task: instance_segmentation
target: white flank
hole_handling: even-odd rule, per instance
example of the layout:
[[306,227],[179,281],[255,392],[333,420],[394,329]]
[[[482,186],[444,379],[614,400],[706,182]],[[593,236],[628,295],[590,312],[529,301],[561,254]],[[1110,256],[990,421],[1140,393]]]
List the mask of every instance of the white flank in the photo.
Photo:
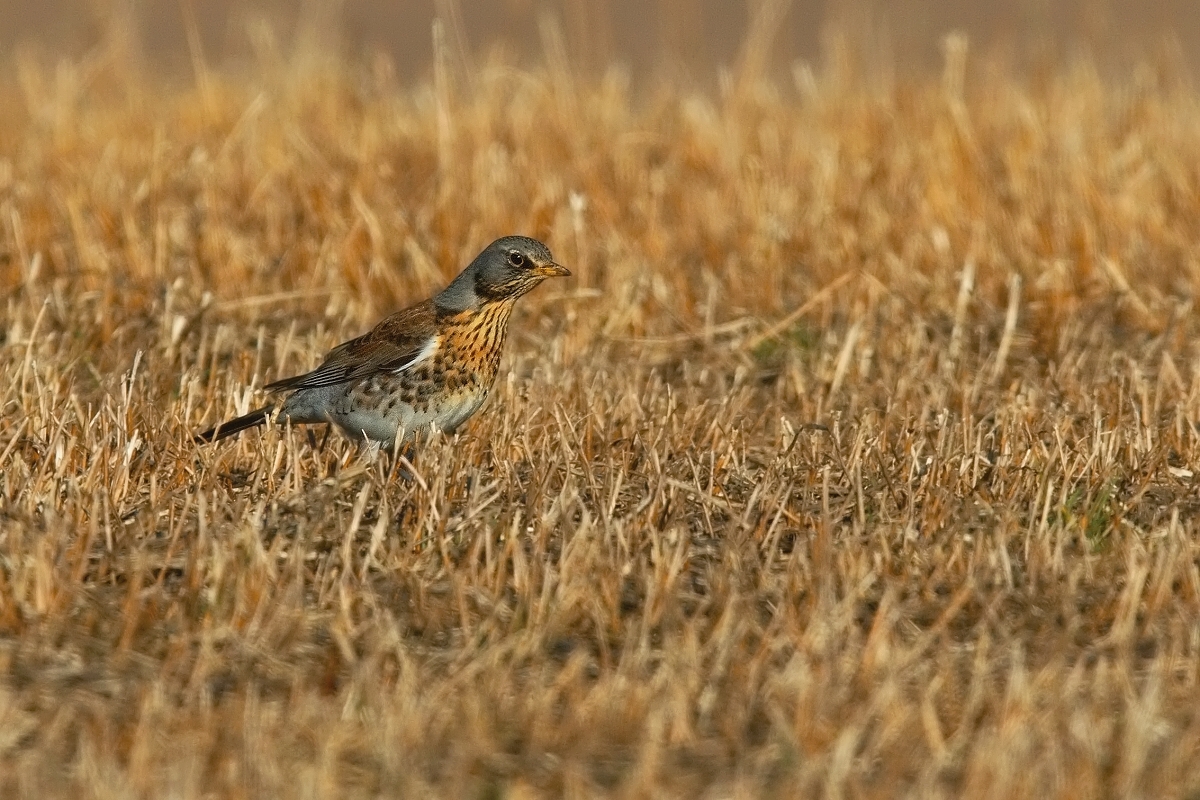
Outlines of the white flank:
[[435,335],[430,337],[429,339],[419,352],[409,361],[396,368],[393,373],[398,374],[431,357],[437,349],[439,342],[439,337]]

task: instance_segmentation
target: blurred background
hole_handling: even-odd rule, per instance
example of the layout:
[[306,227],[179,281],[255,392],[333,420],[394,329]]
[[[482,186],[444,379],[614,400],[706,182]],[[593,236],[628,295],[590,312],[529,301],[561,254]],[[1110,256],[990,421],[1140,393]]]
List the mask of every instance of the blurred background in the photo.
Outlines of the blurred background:
[[495,47],[516,63],[540,61],[554,37],[566,47],[572,69],[586,77],[615,62],[628,66],[637,81],[666,74],[703,83],[714,81],[721,66],[734,64],[757,16],[772,38],[770,67],[781,68],[799,59],[817,62],[829,56],[838,31],[892,69],[908,72],[939,68],[941,40],[951,30],[968,34],[972,49],[1021,69],[1085,52],[1103,69],[1121,70],[1138,58],[1163,58],[1192,72],[1200,65],[1200,5],[1194,0],[891,0],[791,0],[498,0],[486,2],[447,0],[47,0],[0,0],[0,49],[38,58],[81,57],[120,30],[134,59],[147,69],[186,77],[197,47],[209,64],[225,68],[252,67],[262,40],[254,32],[268,31],[281,45],[314,40],[354,59],[387,55],[401,80],[420,79],[431,69],[433,18],[449,19],[454,49],[483,58]]

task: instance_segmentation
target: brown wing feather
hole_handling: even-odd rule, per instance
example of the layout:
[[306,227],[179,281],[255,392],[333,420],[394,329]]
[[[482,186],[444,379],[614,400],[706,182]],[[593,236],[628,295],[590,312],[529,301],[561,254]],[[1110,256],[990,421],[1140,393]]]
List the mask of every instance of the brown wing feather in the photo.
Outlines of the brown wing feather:
[[431,301],[426,301],[387,317],[366,334],[339,345],[330,351],[321,365],[308,373],[280,380],[267,385],[265,389],[270,392],[314,388],[358,381],[373,374],[400,369],[417,356],[436,333],[436,309]]

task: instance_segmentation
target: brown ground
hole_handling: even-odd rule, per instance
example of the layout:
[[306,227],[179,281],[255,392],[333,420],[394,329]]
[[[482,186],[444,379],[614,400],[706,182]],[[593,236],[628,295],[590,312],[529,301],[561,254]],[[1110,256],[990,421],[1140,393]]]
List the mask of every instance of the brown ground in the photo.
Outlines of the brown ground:
[[[428,87],[399,86],[385,69],[283,55],[250,81],[201,70],[194,88],[171,90],[102,53],[47,70],[27,61],[0,84],[0,385],[0,796],[45,797],[1196,797],[1200,790],[1200,444],[1200,353],[1194,299],[1200,286],[1200,101],[1188,85],[1152,63],[1106,83],[1083,61],[1021,77],[979,64],[964,87],[953,47],[943,80],[864,84],[843,61],[771,85],[747,62],[714,95],[658,91],[636,101],[618,73],[596,83],[572,79],[551,46],[547,67],[531,73],[485,62],[470,73],[447,57]],[[436,289],[496,234],[537,234],[577,276],[542,287],[523,302],[493,399],[457,438],[424,449],[413,482],[396,481],[337,436],[318,452],[304,434],[273,430],[198,449],[190,433],[257,402],[262,383],[310,366],[333,344]]]

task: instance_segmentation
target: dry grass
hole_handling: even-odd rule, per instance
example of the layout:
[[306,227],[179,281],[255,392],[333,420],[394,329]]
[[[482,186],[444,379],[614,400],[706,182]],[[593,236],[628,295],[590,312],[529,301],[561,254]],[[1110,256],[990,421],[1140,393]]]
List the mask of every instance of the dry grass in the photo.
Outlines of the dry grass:
[[[1200,445],[1200,366],[1194,298],[1200,286],[1200,104],[1194,91],[1151,65],[1109,84],[1082,62],[1023,79],[982,64],[963,85],[953,54],[944,79],[867,86],[836,66],[772,85],[747,66],[714,94],[658,92],[636,101],[618,72],[593,85],[570,77],[550,48],[549,66],[533,75],[490,62],[467,76],[447,59],[427,88],[396,87],[385,68],[282,60],[248,83],[205,71],[194,89],[174,89],[103,59],[11,72],[0,93],[0,371],[0,794],[6,797],[1195,797],[1200,790]],[[341,439],[317,452],[304,435],[272,429],[213,447],[194,447],[189,433],[252,404],[262,383],[312,365],[328,347],[441,285],[490,238],[513,231],[542,236],[577,278],[544,286],[523,302],[494,397],[454,441],[437,441],[419,455],[417,481],[393,481]]]

